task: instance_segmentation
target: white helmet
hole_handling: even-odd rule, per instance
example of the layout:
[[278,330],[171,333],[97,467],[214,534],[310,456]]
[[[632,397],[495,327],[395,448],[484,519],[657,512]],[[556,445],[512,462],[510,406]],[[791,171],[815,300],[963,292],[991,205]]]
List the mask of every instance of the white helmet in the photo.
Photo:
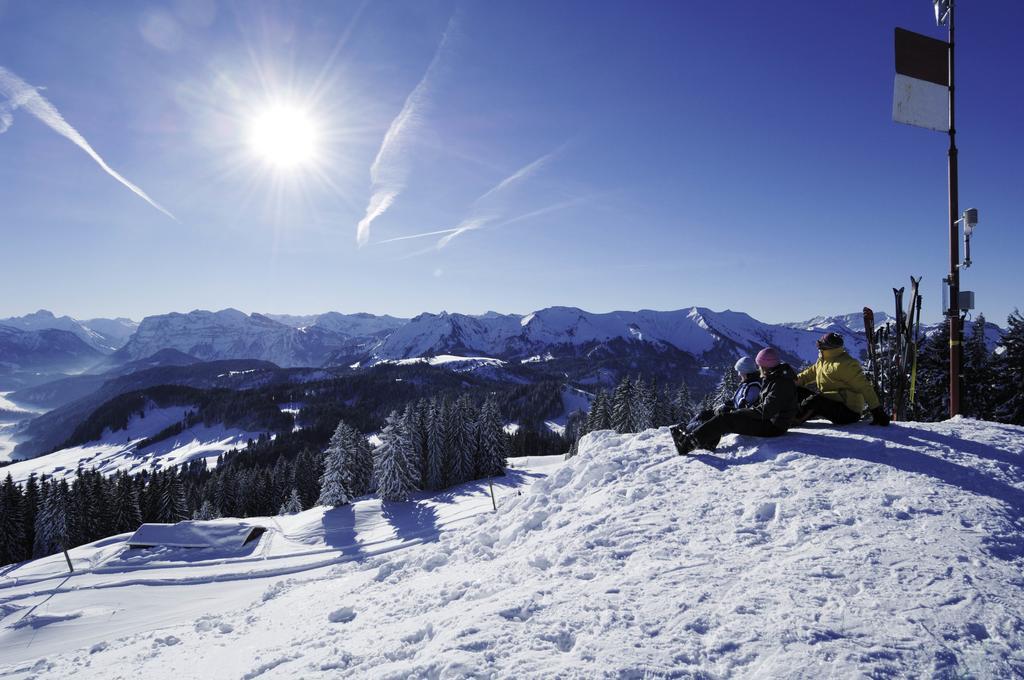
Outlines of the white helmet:
[[745,375],[760,372],[755,360],[748,356],[744,356],[736,362],[734,368],[736,372]]

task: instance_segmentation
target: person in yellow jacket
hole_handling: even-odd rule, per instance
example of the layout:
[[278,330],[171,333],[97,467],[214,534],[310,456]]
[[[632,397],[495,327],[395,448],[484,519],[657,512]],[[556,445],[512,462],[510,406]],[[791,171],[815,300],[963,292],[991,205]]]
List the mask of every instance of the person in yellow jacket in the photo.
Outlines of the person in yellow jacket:
[[862,370],[860,363],[846,352],[842,336],[830,331],[818,340],[819,358],[814,364],[800,372],[797,377],[797,385],[801,387],[813,385],[817,390],[817,394],[804,389],[797,420],[801,422],[818,417],[826,418],[834,424],[850,424],[860,420],[866,406],[872,414],[872,424],[886,426],[891,421],[882,408],[874,389]]

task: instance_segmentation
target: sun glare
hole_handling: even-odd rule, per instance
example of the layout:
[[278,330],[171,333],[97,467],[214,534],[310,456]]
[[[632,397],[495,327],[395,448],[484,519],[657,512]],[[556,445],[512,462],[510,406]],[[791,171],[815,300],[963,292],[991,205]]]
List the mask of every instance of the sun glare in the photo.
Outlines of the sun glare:
[[285,106],[278,106],[267,111],[253,119],[250,130],[249,141],[251,148],[269,163],[281,169],[291,169],[310,163],[316,157],[318,138],[316,127],[306,112],[297,108]]

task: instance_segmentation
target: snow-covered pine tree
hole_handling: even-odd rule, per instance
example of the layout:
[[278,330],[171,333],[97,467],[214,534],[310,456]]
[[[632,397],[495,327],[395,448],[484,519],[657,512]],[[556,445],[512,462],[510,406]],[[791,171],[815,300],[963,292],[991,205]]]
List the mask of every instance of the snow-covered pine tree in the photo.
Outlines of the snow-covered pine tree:
[[453,485],[472,480],[475,470],[475,462],[474,455],[476,448],[474,444],[474,414],[468,396],[461,395],[449,412],[448,439],[449,449],[451,453]]
[[411,446],[402,424],[402,419],[394,410],[386,419],[385,425],[380,434],[381,443],[375,451],[374,465],[374,476],[378,494],[381,499],[388,501],[406,501],[413,490],[412,477],[407,467],[410,459],[409,452]]
[[1024,362],[1024,317],[1016,309],[1007,319],[1008,327],[1000,343],[1002,350],[997,362],[996,370],[999,396],[999,405],[994,412],[998,421],[1019,425],[1024,425]]
[[630,410],[630,432],[641,432],[654,426],[655,395],[650,385],[638,377],[633,385],[633,400]]
[[599,430],[611,428],[611,419],[609,409],[609,398],[606,390],[599,390],[591,403],[584,427],[583,434]]
[[624,377],[616,387],[612,395],[610,412],[612,429],[621,434],[627,433],[631,431],[633,420],[631,409],[633,402],[633,386],[628,377]]
[[320,494],[316,504],[335,507],[349,504],[353,496],[353,468],[355,467],[354,452],[351,448],[357,433],[345,421],[340,421],[333,434],[324,455],[324,470],[320,480]]
[[694,417],[694,406],[692,396],[688,387],[685,381],[681,379],[679,387],[674,392],[670,401],[670,406],[671,420],[676,423],[687,423]]
[[292,515],[303,511],[302,502],[297,489],[293,487],[286,501],[280,508],[278,512],[279,515]]
[[44,483],[45,493],[43,497],[42,506],[36,518],[34,557],[40,557],[52,554],[60,549],[66,540],[68,531],[68,488],[66,482]]
[[962,398],[962,410],[964,414],[978,419],[991,420],[996,406],[995,379],[992,354],[988,350],[985,339],[985,328],[986,322],[983,314],[979,314],[975,320],[969,337],[963,346],[963,366],[961,371],[963,391]]
[[921,347],[918,358],[918,370],[916,382],[916,396],[918,403],[918,418],[923,421],[934,421],[943,420],[949,417],[949,384],[948,380],[949,370],[949,324],[940,324],[939,329],[928,337]]
[[35,530],[35,523],[41,502],[39,483],[35,473],[31,473],[25,483],[24,490],[23,521],[23,530],[24,540],[22,548],[23,559],[30,559],[33,553]]
[[653,393],[654,404],[653,409],[653,427],[660,427],[672,425],[675,421],[672,418],[671,413],[670,400],[666,391],[654,383],[651,388]]
[[118,472],[112,501],[114,528],[115,533],[122,533],[136,530],[142,523],[142,518],[137,490],[133,481],[127,472]]
[[19,487],[13,483],[12,475],[8,474],[0,490],[0,565],[21,561],[23,557],[24,529],[23,505],[24,501]]
[[188,515],[183,486],[181,480],[173,468],[156,476],[160,478],[159,487],[159,522],[174,523],[187,519]]
[[206,521],[220,518],[221,514],[211,502],[209,499],[204,499],[199,508],[194,512],[193,517],[194,520]]
[[426,488],[429,475],[429,456],[430,406],[428,400],[420,398],[415,405],[418,430],[418,437],[415,443],[415,448],[419,457],[419,463],[418,476],[421,488]]
[[321,452],[310,447],[301,450],[295,460],[294,485],[298,490],[304,507],[311,507],[315,505],[320,493],[320,478],[323,472],[323,456]]
[[445,401],[431,400],[428,424],[428,473],[426,483],[428,488],[432,490],[440,490],[447,487],[450,476],[450,457],[448,447],[449,439],[447,429],[449,419],[447,413],[448,407]]
[[714,402],[715,406],[713,408],[727,403],[731,404],[734,395],[740,384],[740,379],[736,371],[729,367],[725,371],[719,381],[715,391]]
[[509,448],[508,436],[505,432],[501,416],[496,401],[493,397],[489,396],[484,403],[479,415],[478,426],[480,449],[480,463],[479,476],[488,477],[503,475],[507,466],[507,460]]
[[423,488],[422,470],[426,456],[426,450],[425,446],[426,432],[425,423],[421,422],[419,412],[413,403],[408,403],[402,415],[403,428],[409,440],[409,448],[407,452],[409,458],[407,466],[415,488]]

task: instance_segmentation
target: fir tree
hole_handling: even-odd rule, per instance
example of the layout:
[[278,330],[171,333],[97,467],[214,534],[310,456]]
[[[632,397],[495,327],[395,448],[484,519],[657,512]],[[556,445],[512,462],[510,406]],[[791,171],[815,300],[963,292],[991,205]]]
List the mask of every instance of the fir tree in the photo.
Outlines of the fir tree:
[[492,397],[488,397],[481,410],[478,425],[480,448],[480,462],[479,477],[489,477],[503,475],[507,466],[507,461],[509,446],[508,437],[504,430],[503,423],[496,402]]
[[423,486],[424,478],[422,472],[425,466],[428,445],[426,424],[421,420],[420,412],[413,403],[408,403],[402,416],[403,428],[409,440],[409,448],[408,453],[409,457],[408,466],[414,485],[419,489]]
[[715,408],[727,403],[731,405],[734,396],[741,383],[741,379],[736,372],[730,368],[727,368],[720,380],[715,390],[714,399]]
[[279,515],[292,515],[303,511],[303,506],[297,489],[293,488],[288,498],[280,508],[278,512]]
[[160,479],[158,487],[159,491],[158,500],[158,514],[160,522],[173,523],[187,519],[188,515],[183,486],[181,480],[173,468],[164,473],[159,474]]
[[999,405],[995,410],[995,417],[1002,422],[1020,425],[1024,425],[1024,372],[1024,317],[1016,309],[1007,319],[1008,328],[1001,341],[1000,346],[1002,350],[997,365]]
[[385,425],[380,434],[381,442],[375,452],[374,465],[374,473],[377,492],[381,499],[389,501],[406,501],[413,490],[412,477],[408,469],[410,444],[402,426],[401,418],[395,411],[387,417]]
[[215,482],[214,499],[214,503],[225,516],[237,516],[241,514],[238,509],[237,494],[237,477],[234,473],[234,468],[224,468],[222,465],[218,465]]
[[694,416],[694,405],[690,391],[685,381],[681,381],[679,386],[675,391],[670,400],[670,406],[671,420],[675,423],[688,423]]
[[69,492],[66,482],[44,483],[45,492],[40,494],[43,498],[41,509],[36,518],[34,557],[41,557],[52,554],[62,548],[66,543],[69,525],[68,510],[68,496]]
[[355,452],[350,450],[355,438],[360,436],[342,420],[338,425],[325,452],[324,471],[320,479],[321,489],[317,504],[335,507],[350,503],[353,495],[351,490],[353,486],[353,460]]
[[916,390],[916,396],[919,406],[919,419],[926,421],[934,421],[946,419],[949,413],[948,377],[949,373],[949,324],[941,324],[939,330],[928,336],[923,344],[918,357],[918,368]]
[[200,508],[193,513],[193,519],[195,520],[206,521],[220,518],[221,515],[209,499],[204,499]]
[[24,525],[23,506],[24,500],[18,486],[14,484],[12,477],[9,473],[0,489],[0,565],[21,561],[27,557],[24,553]]
[[23,559],[30,559],[33,553],[35,534],[35,523],[41,504],[40,487],[35,473],[31,473],[26,481],[24,491],[23,518],[23,543],[21,555]]
[[979,419],[989,420],[993,417],[995,406],[995,379],[992,356],[987,347],[985,339],[985,318],[980,313],[973,325],[972,331],[963,348],[962,385],[962,412],[966,415]]
[[426,483],[428,488],[434,490],[440,490],[447,487],[450,474],[450,457],[448,447],[449,438],[447,432],[448,419],[446,402],[442,401],[432,401],[428,422],[428,471]]
[[611,403],[611,428],[622,435],[631,431],[633,420],[632,412],[633,398],[633,389],[632,384],[626,376],[616,387],[613,393]]
[[311,507],[316,504],[320,494],[320,478],[323,472],[323,454],[311,448],[305,448],[298,455],[295,462],[295,486],[298,490],[304,507]]
[[655,394],[651,386],[638,377],[633,386],[633,398],[630,410],[630,432],[641,432],[654,426],[655,404]]
[[470,480],[474,477],[475,467],[474,454],[476,450],[474,424],[475,420],[472,407],[467,396],[462,395],[449,411],[448,434],[448,446],[451,453],[452,471],[452,484],[459,484]]
[[112,502],[113,508],[113,529],[115,533],[123,533],[136,530],[142,523],[142,517],[139,504],[139,496],[132,478],[125,472],[119,472],[117,478]]
[[600,389],[591,404],[590,409],[587,416],[582,434],[605,429],[611,429],[611,418],[609,409],[608,396],[606,391]]

